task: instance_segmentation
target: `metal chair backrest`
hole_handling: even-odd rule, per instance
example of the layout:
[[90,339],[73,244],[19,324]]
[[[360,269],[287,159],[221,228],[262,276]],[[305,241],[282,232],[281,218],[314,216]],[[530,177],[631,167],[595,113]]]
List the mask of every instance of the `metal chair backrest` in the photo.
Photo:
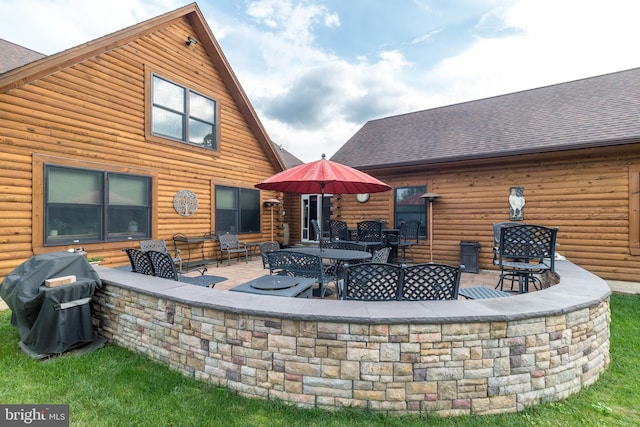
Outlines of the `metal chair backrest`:
[[399,241],[404,242],[412,242],[419,243],[419,234],[420,222],[415,220],[412,220],[401,223],[399,227]]
[[280,250],[279,242],[275,241],[269,241],[265,242],[259,243],[259,247],[264,269],[268,268],[268,262],[267,253],[275,251]]
[[145,241],[139,241],[140,249],[144,252],[151,251],[155,251],[168,253],[168,249],[164,240],[149,240]]
[[365,242],[383,242],[382,222],[375,220],[368,220],[366,221],[361,221],[357,223],[357,240]]
[[341,299],[348,300],[383,301],[398,300],[400,297],[400,289],[404,267],[391,264],[379,263],[363,263],[354,265],[345,265],[344,274],[344,281],[340,295]]
[[149,258],[147,257],[146,253],[138,249],[134,248],[126,248],[122,250],[127,254],[131,264],[132,271],[138,273],[148,275],[155,275],[154,269]]
[[502,228],[507,227],[519,225],[523,224],[518,222],[505,221],[507,222],[494,223],[493,226],[494,243],[494,247],[497,248],[499,247],[500,239],[501,232]]
[[341,241],[334,241],[325,243],[323,247],[326,249],[338,249],[347,250],[362,251],[366,251],[366,246],[357,242],[347,241],[339,240]]
[[461,273],[461,268],[443,264],[427,263],[429,264],[421,264],[405,267],[401,292],[402,300],[418,301],[427,300],[457,300]]
[[[139,241],[141,251],[145,252],[152,251],[164,252],[169,254],[169,251],[164,240],[154,239],[155,240]],[[181,251],[176,248],[175,250],[175,254],[172,258],[173,262],[178,264],[180,272],[182,269],[182,260],[180,255]],[[178,234],[173,237],[175,238],[177,236],[180,234]],[[175,246],[175,239],[174,244]]]
[[371,257],[370,262],[375,263],[386,263],[388,262],[391,250],[391,247],[387,246],[387,247],[382,248],[375,251],[374,252]]
[[169,254],[165,252],[153,251],[149,251],[145,253],[148,257],[154,269],[156,277],[159,277],[179,281],[179,276],[172,258]]
[[320,284],[320,296],[324,298],[326,290],[326,284],[336,280],[336,276],[325,270],[321,257],[313,255],[297,252],[283,250],[270,252],[267,255],[270,272],[272,274],[315,279],[316,282]]
[[323,240],[328,242],[329,238],[325,238],[323,237],[325,233],[326,230],[321,230],[320,227],[318,220],[312,218],[311,223],[313,227],[315,236],[315,240],[322,242]]
[[325,277],[322,259],[318,256],[302,253],[290,251],[280,251],[267,252],[267,256],[270,272],[273,274],[292,276],[298,277],[315,278],[320,281],[324,281]]
[[218,234],[218,238],[221,250],[236,249],[240,248],[240,244],[239,239],[237,234],[229,233],[231,232],[227,232],[223,234]]
[[344,221],[335,219],[331,219],[329,224],[330,238],[331,241],[339,241],[350,240],[350,235],[347,223]]
[[551,270],[554,271],[555,246],[558,228],[551,228],[539,225],[522,224],[502,228],[500,233],[499,250],[499,264],[502,269],[502,263],[505,258],[511,260],[515,259],[530,262],[535,259],[542,263],[546,257],[550,259]]

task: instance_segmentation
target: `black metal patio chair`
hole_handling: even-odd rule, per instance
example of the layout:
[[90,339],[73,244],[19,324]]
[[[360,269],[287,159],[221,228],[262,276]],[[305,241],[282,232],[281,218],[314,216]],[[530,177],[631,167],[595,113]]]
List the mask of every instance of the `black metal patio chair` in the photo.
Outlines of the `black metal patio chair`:
[[135,248],[124,248],[123,250],[127,255],[129,259],[131,266],[131,271],[134,272],[147,275],[155,275],[153,267],[150,260],[143,251]]
[[201,275],[194,277],[189,277],[179,274],[170,255],[164,252],[149,251],[144,253],[149,259],[153,267],[155,274],[155,276],[180,282],[194,285],[213,288],[218,283],[227,279],[217,276]]
[[243,254],[245,258],[245,263],[248,263],[248,250],[244,242],[240,242],[237,234],[227,232],[225,233],[219,233],[218,235],[219,247],[221,255],[222,256],[226,255],[228,261],[228,265],[231,265],[231,255],[236,254],[238,263]]
[[[151,240],[139,241],[140,249],[142,252],[155,251],[164,252],[168,254],[170,253],[168,249],[164,240],[158,239]],[[182,272],[183,268],[181,254],[181,250],[176,248],[172,258],[173,262],[178,265],[178,271]]]
[[498,264],[498,258],[500,239],[501,232],[502,228],[507,227],[518,225],[520,225],[523,223],[508,221],[503,222],[495,223],[493,225],[493,235],[494,239],[493,250],[493,264],[497,266]]
[[268,263],[271,274],[274,274],[315,279],[320,286],[314,291],[314,295],[323,298],[328,294],[328,285],[332,282],[336,283],[336,277],[334,273],[324,265],[320,256],[291,251],[275,251],[267,253]]
[[325,243],[330,241],[330,237],[324,235],[328,235],[330,233],[326,231],[328,230],[321,230],[320,227],[319,222],[315,219],[314,219],[310,221],[314,230],[315,238],[320,244],[320,246],[324,246],[324,242]]
[[[395,262],[406,264],[410,259],[411,264],[415,262],[413,250],[413,246],[419,244],[419,236],[420,222],[415,220],[409,220],[411,221],[402,222],[399,227],[398,232],[397,239],[388,244],[393,247],[396,257]],[[410,254],[411,257],[407,258],[407,250]]]
[[357,223],[357,241],[367,246],[367,250],[372,252],[385,246],[385,239],[383,231],[383,222],[376,220],[365,220]]
[[280,250],[279,242],[275,241],[268,241],[259,243],[259,248],[263,264],[263,268],[266,269],[268,268],[268,262],[267,253],[275,251]]
[[344,273],[344,279],[339,287],[339,298],[345,300],[384,301],[398,300],[400,297],[400,289],[404,267],[392,264],[380,263],[363,263],[354,265],[345,264]]
[[428,263],[409,266],[404,270],[404,274],[401,291],[402,300],[418,301],[427,300],[457,300],[461,274],[461,268],[444,264]]
[[389,260],[390,253],[392,248],[388,246],[387,247],[381,248],[373,252],[370,262],[375,263],[387,263]]
[[498,255],[498,263],[501,273],[496,289],[503,290],[504,281],[508,278],[519,283],[518,293],[528,292],[530,283],[539,290],[543,287],[539,277],[535,277],[546,271],[555,272],[555,250],[558,227],[552,228],[538,225],[521,224],[501,228]]
[[[510,221],[504,221],[506,222],[493,223],[493,235],[494,239],[493,248],[493,258],[492,262],[494,266],[499,266],[499,253],[500,237],[502,228],[516,225],[520,225],[523,223]],[[515,276],[511,275],[509,277],[511,280],[511,289],[512,291],[515,281]],[[502,282],[501,289],[504,284]]]
[[329,223],[330,241],[350,241],[350,234],[347,223],[345,221],[336,219],[331,219]]

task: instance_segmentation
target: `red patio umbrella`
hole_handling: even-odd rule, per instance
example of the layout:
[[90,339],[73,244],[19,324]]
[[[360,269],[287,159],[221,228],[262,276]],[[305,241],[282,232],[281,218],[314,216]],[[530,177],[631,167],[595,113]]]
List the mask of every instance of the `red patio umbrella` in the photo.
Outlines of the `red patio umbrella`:
[[[390,186],[375,178],[363,172],[345,165],[327,160],[325,154],[322,154],[322,159],[297,166],[281,172],[255,185],[259,189],[302,194],[323,194],[321,202],[324,202],[324,193],[339,194],[350,194],[384,192],[390,190]],[[322,220],[320,222],[320,242],[322,242]]]

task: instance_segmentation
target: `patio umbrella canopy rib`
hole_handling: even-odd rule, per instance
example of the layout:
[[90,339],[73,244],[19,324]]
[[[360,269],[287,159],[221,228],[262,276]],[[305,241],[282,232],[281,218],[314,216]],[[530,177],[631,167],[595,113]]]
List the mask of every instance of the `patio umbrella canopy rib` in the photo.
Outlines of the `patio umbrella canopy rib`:
[[326,159],[323,153],[322,159],[295,167],[278,173],[254,186],[260,189],[303,194],[351,194],[384,192],[392,188],[388,185],[370,175],[347,166]]
[[[274,175],[266,180],[254,185],[259,189],[302,194],[322,194],[321,202],[324,203],[324,194],[351,194],[385,192],[392,188],[388,185],[370,175],[345,165],[327,160],[324,152],[321,159],[316,161],[297,166]],[[319,225],[321,237],[322,235],[322,220]],[[320,245],[322,245],[322,240],[320,236]]]

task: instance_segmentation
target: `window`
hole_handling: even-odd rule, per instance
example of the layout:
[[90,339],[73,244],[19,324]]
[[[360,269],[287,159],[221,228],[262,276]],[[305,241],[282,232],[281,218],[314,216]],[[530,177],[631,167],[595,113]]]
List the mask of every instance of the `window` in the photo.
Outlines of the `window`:
[[152,77],[152,95],[151,131],[153,135],[190,143],[206,148],[217,150],[216,125],[216,102],[212,99],[151,73]]
[[134,238],[149,238],[151,233],[151,177],[57,166],[45,165],[45,198],[44,211],[45,231],[44,244],[51,245],[130,240]]
[[252,233],[260,231],[260,194],[259,190],[220,186],[216,186],[215,194],[216,212],[216,232],[223,232],[228,231],[234,233]]
[[400,187],[394,189],[394,210],[395,216],[394,220],[395,228],[399,228],[400,224],[407,221],[414,220],[420,222],[420,229],[419,234],[426,237],[425,211],[425,201],[420,196],[427,192],[427,186],[414,186],[412,187]]

